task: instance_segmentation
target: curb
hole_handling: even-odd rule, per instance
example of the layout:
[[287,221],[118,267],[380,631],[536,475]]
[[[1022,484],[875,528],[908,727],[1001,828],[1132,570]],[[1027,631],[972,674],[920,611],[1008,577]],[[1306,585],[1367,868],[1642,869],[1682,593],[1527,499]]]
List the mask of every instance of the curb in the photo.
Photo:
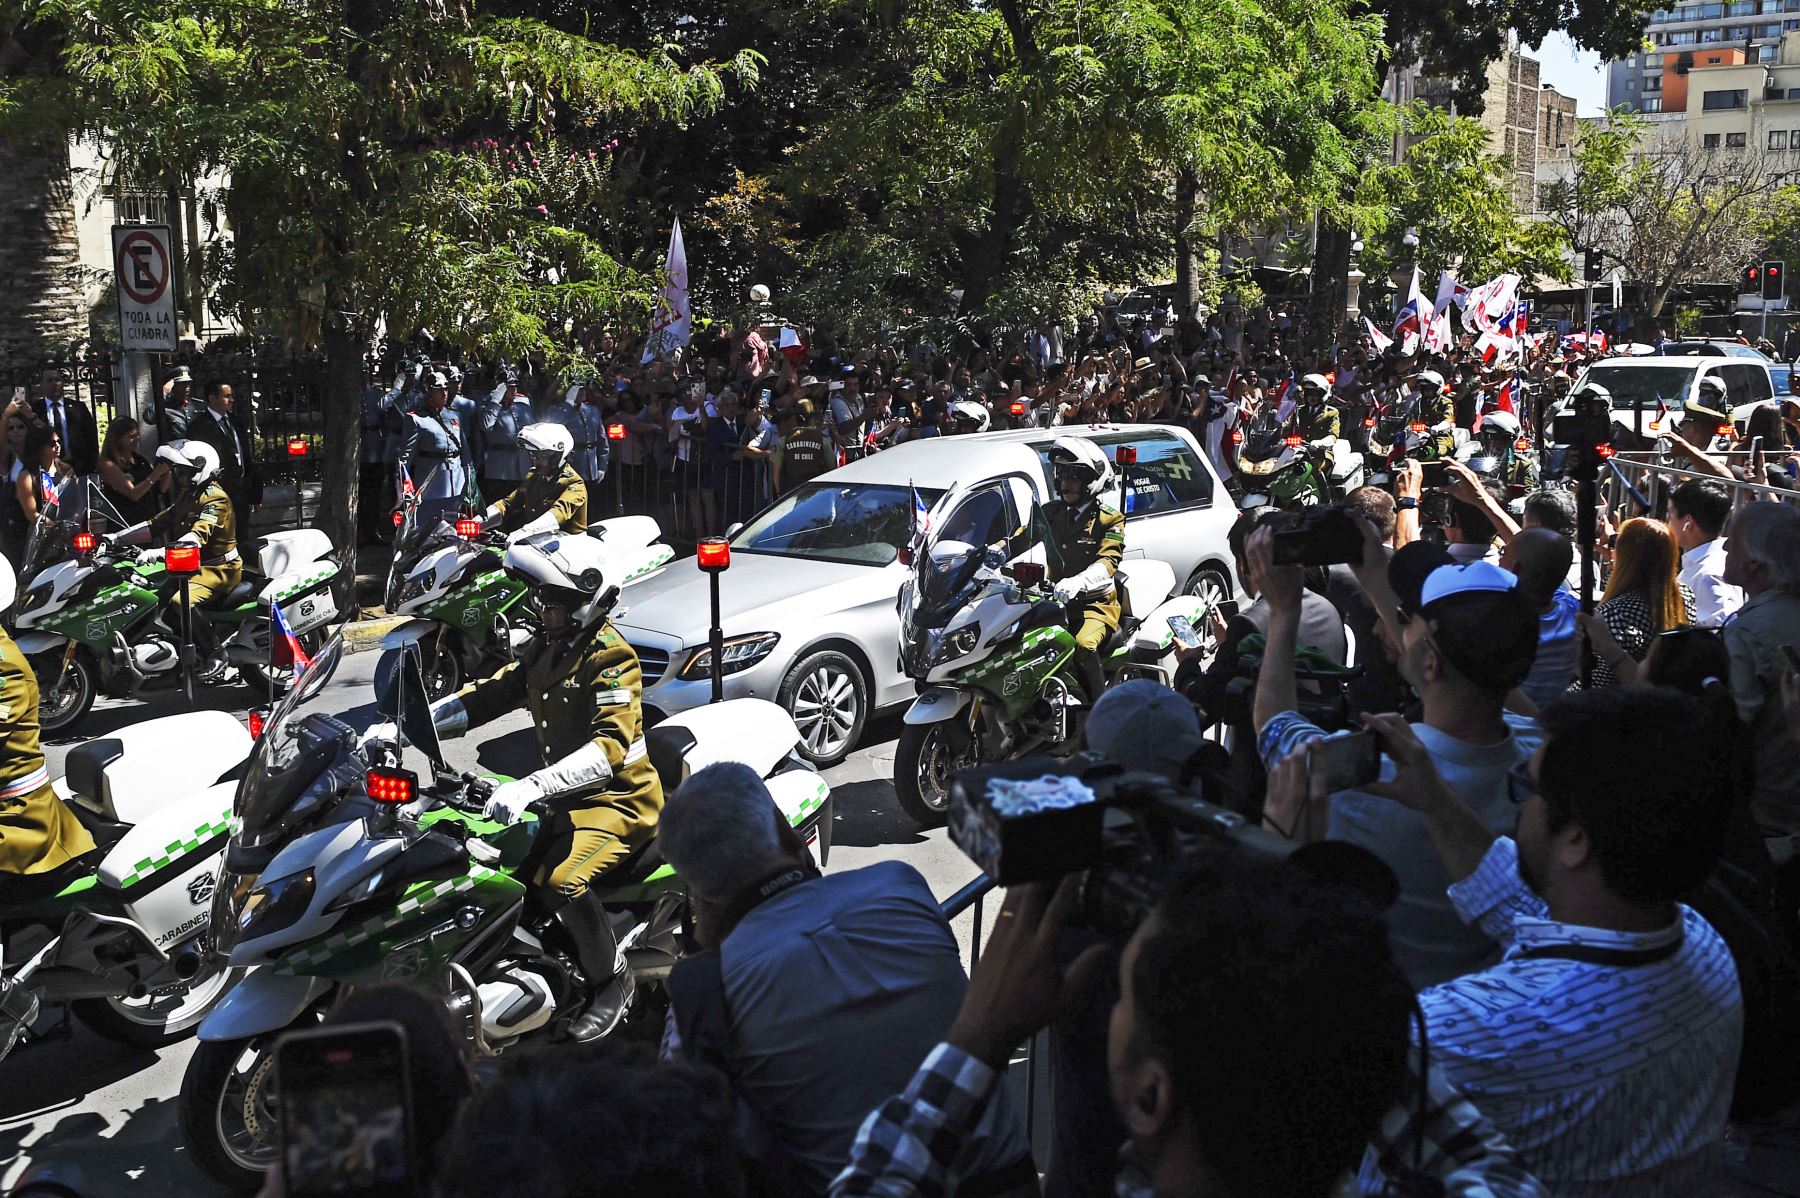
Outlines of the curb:
[[408,617],[383,617],[353,622],[344,631],[344,652],[355,653],[379,647],[387,633],[407,622]]

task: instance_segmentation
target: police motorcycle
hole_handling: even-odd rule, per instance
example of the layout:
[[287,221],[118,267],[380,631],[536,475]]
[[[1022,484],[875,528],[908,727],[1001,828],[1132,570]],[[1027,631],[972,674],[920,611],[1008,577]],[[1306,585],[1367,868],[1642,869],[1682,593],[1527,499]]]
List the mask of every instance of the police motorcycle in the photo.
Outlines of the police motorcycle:
[[[45,505],[28,537],[20,571],[21,593],[14,621],[15,638],[39,677],[41,732],[51,736],[69,732],[85,717],[99,694],[134,697],[185,683],[180,576],[115,539],[126,525],[98,489],[88,484]],[[240,584],[204,615],[216,633],[223,661],[259,684],[283,686],[283,675],[271,667],[271,603],[278,603],[305,650],[321,643],[325,626],[339,614],[331,589],[340,572],[330,540],[320,529],[304,528],[261,536],[255,543],[255,572],[247,569]],[[164,445],[157,456],[178,452]]]
[[1509,499],[1523,495],[1537,475],[1536,461],[1529,441],[1524,439],[1521,425],[1516,415],[1502,410],[1483,413],[1480,419],[1480,426],[1470,440],[1458,448],[1455,458],[1478,475],[1498,482],[1505,488]]
[[[1078,747],[1086,708],[1093,702],[1074,664],[1076,641],[1070,618],[1078,604],[1065,605],[1047,581],[1047,526],[1030,482],[1015,476],[948,493],[933,507],[924,541],[912,549],[911,573],[898,594],[900,663],[920,692],[907,712],[895,753],[895,787],[902,808],[923,827],[945,822],[953,775],[971,766],[1007,761],[1036,752],[1067,753]],[[1173,569],[1160,559],[1126,558],[1112,579],[1124,603],[1120,627],[1099,647],[1105,683],[1136,677],[1171,683],[1177,666],[1171,616],[1203,628],[1206,600],[1178,593]]]
[[1271,505],[1287,509],[1326,504],[1362,484],[1363,463],[1348,441],[1340,437],[1333,446],[1330,462],[1305,440],[1300,424],[1298,407],[1283,416],[1277,407],[1266,405],[1241,431],[1243,438],[1236,451],[1236,481],[1242,490],[1238,504],[1243,511]]
[[[385,636],[373,681],[378,695],[386,690],[404,648],[420,645],[428,694],[433,700],[456,692],[468,679],[483,677],[509,661],[534,635],[524,583],[506,574],[500,559],[509,538],[485,530],[483,520],[472,516],[426,524],[421,518],[420,496],[428,491],[430,475],[425,486],[403,497],[396,511],[395,550],[386,586],[385,607],[390,614],[410,618]],[[636,515],[598,521],[586,531],[603,548],[605,576],[624,584],[654,575],[673,559],[673,549],[660,542],[661,530],[653,517]],[[555,532],[554,520],[546,527],[535,521],[511,535],[513,540]]]
[[[86,1025],[110,1039],[143,1047],[159,1047],[191,1032],[227,991],[240,972],[203,951],[228,831],[236,769],[250,752],[250,734],[228,713],[207,711],[165,717],[133,725],[70,752],[65,776],[51,785],[93,839],[96,850],[45,874],[8,877],[0,892],[0,1058],[27,1036],[43,1007],[64,1006]],[[9,569],[0,578],[0,611],[11,601]]]
[[1403,394],[1387,405],[1376,407],[1364,419],[1367,432],[1366,464],[1368,481],[1375,485],[1389,485],[1392,481],[1394,470],[1402,460],[1434,461],[1439,458],[1438,435],[1441,430],[1430,425],[1423,420],[1421,400],[1416,391]]
[[[495,823],[483,815],[497,780],[449,769],[421,696],[425,686],[414,656],[408,654],[382,707],[398,716],[396,738],[369,738],[331,715],[305,709],[342,659],[342,638],[333,638],[269,718],[244,776],[236,807],[238,822],[214,904],[213,948],[246,977],[204,1022],[181,1088],[179,1116],[185,1144],[207,1174],[236,1189],[256,1187],[277,1150],[279,1087],[272,1068],[275,1043],[285,1031],[316,1025],[345,992],[359,985],[400,980],[434,989],[478,1055],[565,1040],[588,1003],[590,973],[613,968],[563,920],[528,901],[532,844],[545,808],[534,804],[516,824]],[[800,754],[800,732],[786,711],[765,699],[729,700],[674,716],[645,733],[647,755],[667,792],[710,763],[738,760],[759,771],[785,816],[824,862],[829,855],[832,806],[828,785]],[[624,1027],[661,1031],[662,981],[677,960],[686,901],[684,886],[652,841],[599,879],[592,893],[610,915],[637,992]],[[422,751],[430,769],[424,779],[403,767],[407,744]],[[618,589],[608,586],[589,621],[596,623],[616,604]]]

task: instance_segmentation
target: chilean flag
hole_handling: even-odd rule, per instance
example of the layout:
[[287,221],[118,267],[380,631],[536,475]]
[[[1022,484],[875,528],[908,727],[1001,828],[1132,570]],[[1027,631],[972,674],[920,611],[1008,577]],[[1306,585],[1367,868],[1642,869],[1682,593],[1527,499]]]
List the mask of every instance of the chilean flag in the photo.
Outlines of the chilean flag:
[[278,603],[272,602],[272,667],[292,667],[293,679],[297,682],[312,660],[302,647],[297,636],[286,619]]
[[1517,374],[1507,378],[1490,401],[1484,404],[1474,423],[1473,430],[1478,432],[1482,426],[1483,418],[1489,411],[1503,411],[1517,416],[1517,409],[1515,398],[1517,383]]
[[1397,313],[1393,331],[1394,340],[1400,341],[1403,353],[1412,354],[1424,330],[1424,323],[1427,318],[1426,303],[1420,289],[1420,278],[1416,265],[1413,270],[1407,300]]
[[915,544],[922,544],[928,535],[930,525],[929,510],[916,487],[909,484],[912,503],[912,538]]
[[1292,395],[1296,379],[1295,369],[1291,368],[1289,372],[1272,397],[1278,402],[1277,415],[1278,419],[1285,421],[1296,405]]

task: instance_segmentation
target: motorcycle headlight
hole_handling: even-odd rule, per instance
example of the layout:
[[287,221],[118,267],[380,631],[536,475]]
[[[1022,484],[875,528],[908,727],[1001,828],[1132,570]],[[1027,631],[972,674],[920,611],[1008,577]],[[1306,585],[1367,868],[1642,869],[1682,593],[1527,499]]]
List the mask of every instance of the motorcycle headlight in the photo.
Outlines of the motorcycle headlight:
[[43,606],[51,599],[54,588],[47,580],[40,585],[35,585],[27,589],[18,609],[18,614],[23,615]]
[[381,885],[385,876],[386,870],[378,870],[329,902],[324,910],[328,914],[342,910],[374,894]]
[[425,593],[431,581],[431,577],[426,574],[408,578],[401,584],[396,606],[405,604]]
[[933,664],[938,664],[968,655],[976,649],[979,632],[978,626],[971,624],[946,634],[939,643],[933,656]]
[[314,872],[310,868],[300,873],[256,888],[246,897],[238,918],[239,938],[267,936],[297,921],[307,911],[315,890]]
[[[728,675],[751,668],[769,655],[778,642],[780,635],[773,633],[757,633],[726,639],[723,643],[721,674]],[[693,680],[711,677],[711,650],[708,646],[695,652],[681,670],[680,677],[684,680]]]

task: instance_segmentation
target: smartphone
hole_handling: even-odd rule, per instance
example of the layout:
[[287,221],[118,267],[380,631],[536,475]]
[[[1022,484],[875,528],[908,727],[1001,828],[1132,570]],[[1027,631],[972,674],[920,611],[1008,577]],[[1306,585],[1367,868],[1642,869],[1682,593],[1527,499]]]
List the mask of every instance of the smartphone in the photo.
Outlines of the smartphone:
[[1312,753],[1325,755],[1325,785],[1330,792],[1363,787],[1380,777],[1380,752],[1378,738],[1372,730],[1335,734],[1314,745]]
[[1781,651],[1787,663],[1789,669],[1797,674],[1800,674],[1800,652],[1793,644],[1785,644],[1781,646]]
[[771,388],[763,388],[761,391],[761,403],[765,408],[771,403],[772,399],[773,393]]
[[1442,488],[1448,485],[1449,479],[1446,462],[1440,460],[1421,462],[1422,485],[1426,487]]
[[370,1022],[287,1033],[275,1048],[281,1099],[279,1113],[286,1191],[291,1198],[375,1198],[378,1194],[415,1198],[421,1193],[413,1163],[411,1113],[405,1030],[395,1022]]
[[1167,621],[1175,640],[1184,648],[1197,649],[1201,647],[1202,640],[1187,617],[1179,615],[1167,616]]

